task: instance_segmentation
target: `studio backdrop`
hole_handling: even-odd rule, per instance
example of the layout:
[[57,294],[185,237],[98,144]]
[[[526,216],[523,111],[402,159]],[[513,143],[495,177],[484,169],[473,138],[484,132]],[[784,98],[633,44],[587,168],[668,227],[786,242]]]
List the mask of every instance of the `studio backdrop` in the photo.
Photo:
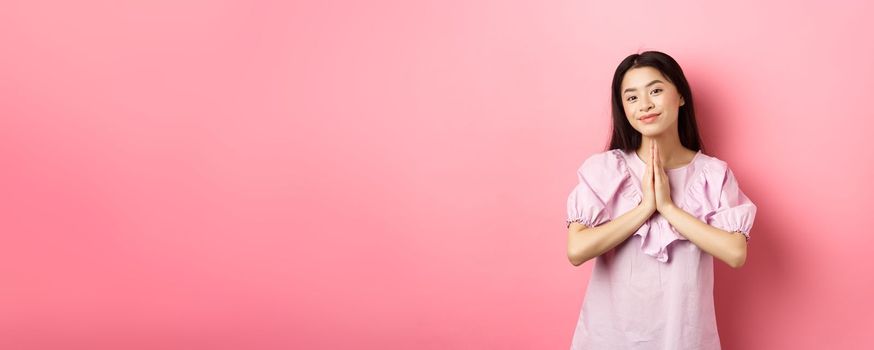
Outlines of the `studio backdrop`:
[[576,183],[576,170],[587,156],[605,150],[610,134],[610,80],[618,63],[629,54],[658,49],[677,59],[691,84],[706,153],[727,162],[758,210],[745,266],[735,270],[715,259],[715,306],[723,349],[858,349],[874,347],[871,205],[874,194],[874,70],[873,5],[864,1],[793,2],[605,1],[133,1],[5,1],[0,18],[0,349],[566,349],[570,343],[594,260],[575,268],[567,259],[566,199]]

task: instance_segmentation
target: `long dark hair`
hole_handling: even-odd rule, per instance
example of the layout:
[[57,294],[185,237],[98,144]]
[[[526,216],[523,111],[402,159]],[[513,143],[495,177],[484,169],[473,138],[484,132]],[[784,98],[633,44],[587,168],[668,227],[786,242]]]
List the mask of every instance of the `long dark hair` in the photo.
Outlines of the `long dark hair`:
[[636,150],[641,146],[642,138],[641,133],[634,129],[627,119],[624,110],[620,92],[622,79],[627,71],[633,68],[646,67],[651,67],[656,69],[677,88],[684,101],[683,105],[679,107],[678,116],[678,135],[682,145],[691,150],[704,152],[704,148],[698,132],[691,89],[680,66],[671,56],[659,51],[646,51],[642,53],[629,55],[621,62],[614,73],[611,96],[613,128],[609,149],[619,149],[626,151]]

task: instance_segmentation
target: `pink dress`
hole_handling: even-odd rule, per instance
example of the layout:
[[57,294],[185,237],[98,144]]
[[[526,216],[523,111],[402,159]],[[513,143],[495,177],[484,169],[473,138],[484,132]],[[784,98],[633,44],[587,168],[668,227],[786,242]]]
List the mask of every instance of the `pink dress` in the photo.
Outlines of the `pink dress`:
[[[682,236],[663,216],[656,212],[628,239],[596,258],[572,341],[571,350],[594,349],[720,349],[713,300],[713,257]],[[688,165],[674,169],[666,169],[670,184],[672,200],[676,205],[700,220],[720,229],[744,234],[748,241],[757,208],[742,192],[727,163],[699,151]],[[646,164],[635,152],[615,149],[591,155],[578,169],[578,184],[569,195],[567,205],[567,225],[575,221],[591,227],[601,225],[633,209],[642,201],[641,181]]]

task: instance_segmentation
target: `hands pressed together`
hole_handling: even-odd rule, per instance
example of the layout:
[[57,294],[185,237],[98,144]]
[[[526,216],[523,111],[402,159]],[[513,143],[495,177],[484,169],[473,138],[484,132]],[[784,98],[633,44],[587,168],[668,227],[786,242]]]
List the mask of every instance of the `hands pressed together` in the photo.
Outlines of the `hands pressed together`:
[[650,142],[650,157],[646,162],[647,166],[642,181],[643,198],[640,205],[647,209],[651,213],[656,211],[662,212],[674,206],[671,198],[669,181],[660,160],[657,142]]

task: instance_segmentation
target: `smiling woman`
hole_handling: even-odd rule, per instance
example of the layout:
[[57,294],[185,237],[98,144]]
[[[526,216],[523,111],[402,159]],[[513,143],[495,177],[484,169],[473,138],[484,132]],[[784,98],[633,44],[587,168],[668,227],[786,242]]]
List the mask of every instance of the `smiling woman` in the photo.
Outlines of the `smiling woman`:
[[[663,133],[667,128],[677,122],[680,107],[684,105],[685,101],[675,85],[666,80],[658,69],[648,66],[642,66],[628,71],[623,78],[621,83],[624,88],[622,95],[622,101],[623,111],[630,124],[641,133],[645,133],[649,136]],[[646,125],[652,125],[652,129],[640,130]]]
[[575,267],[591,259],[596,260],[572,342],[572,349],[720,349],[713,302],[713,256],[734,268],[741,268],[746,258],[746,247],[757,207],[744,195],[726,161],[704,154],[695,119],[691,89],[678,63],[663,52],[650,51],[628,56],[615,71],[612,88],[613,131],[609,150],[590,155],[577,170],[579,182],[567,199],[568,258]]

